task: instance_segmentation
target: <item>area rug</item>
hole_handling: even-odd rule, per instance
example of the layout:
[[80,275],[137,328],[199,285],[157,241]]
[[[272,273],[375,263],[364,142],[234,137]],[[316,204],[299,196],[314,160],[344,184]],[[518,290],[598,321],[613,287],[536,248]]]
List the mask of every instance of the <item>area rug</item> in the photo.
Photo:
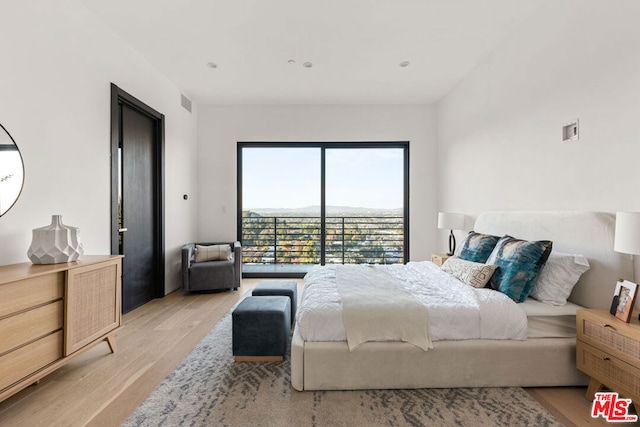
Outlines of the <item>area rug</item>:
[[235,427],[258,426],[523,426],[561,426],[561,424],[521,388],[470,388],[440,389],[297,392],[290,385],[290,362],[288,357],[282,363],[234,363],[231,349],[231,316],[228,312],[169,376],[164,380],[123,425],[128,426],[223,426]]

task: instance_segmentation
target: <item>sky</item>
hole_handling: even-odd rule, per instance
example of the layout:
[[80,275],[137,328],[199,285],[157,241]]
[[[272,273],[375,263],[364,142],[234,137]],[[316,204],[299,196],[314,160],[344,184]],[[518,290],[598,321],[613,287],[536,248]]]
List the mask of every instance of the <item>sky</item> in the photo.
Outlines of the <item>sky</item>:
[[[320,154],[321,148],[263,148],[245,147],[242,154],[243,164],[243,209],[272,208],[296,208],[320,205]],[[341,206],[390,209],[403,207],[403,149],[340,149],[326,149],[326,206]]]

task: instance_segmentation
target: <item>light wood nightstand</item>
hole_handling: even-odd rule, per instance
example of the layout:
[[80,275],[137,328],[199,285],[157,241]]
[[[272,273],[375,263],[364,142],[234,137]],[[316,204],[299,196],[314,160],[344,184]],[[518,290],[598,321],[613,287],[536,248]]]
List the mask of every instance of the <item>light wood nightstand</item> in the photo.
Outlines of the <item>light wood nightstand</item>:
[[595,394],[604,386],[635,402],[640,403],[640,323],[638,319],[638,313],[634,312],[630,323],[626,323],[611,315],[608,310],[592,309],[577,310],[576,318],[577,324],[577,339],[576,360],[577,368],[591,377],[586,396],[587,400],[593,400]]
[[442,265],[450,256],[445,254],[432,254],[431,259],[432,262],[441,267]]

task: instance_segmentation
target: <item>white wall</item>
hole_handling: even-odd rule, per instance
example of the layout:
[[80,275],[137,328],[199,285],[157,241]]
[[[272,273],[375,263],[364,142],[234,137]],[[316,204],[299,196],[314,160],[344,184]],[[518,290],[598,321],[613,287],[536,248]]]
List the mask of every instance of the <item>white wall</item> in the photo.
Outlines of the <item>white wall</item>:
[[[630,1],[573,0],[547,3],[543,6],[482,62],[451,92],[437,104],[438,157],[440,166],[438,204],[442,210],[463,212],[474,216],[485,210],[555,209],[607,211],[640,210],[638,162],[640,158],[640,68],[640,2]],[[580,122],[580,140],[561,144],[562,124],[577,118]]]
[[[236,239],[236,151],[237,141],[410,141],[410,257],[414,260],[430,259],[436,237],[435,225],[437,221],[435,169],[435,112],[432,106],[208,106],[200,108],[198,161],[199,181],[199,236],[200,241]],[[275,170],[286,170],[286,164],[273,166]]]
[[[236,238],[236,141],[358,141],[411,140],[410,190],[411,194],[411,259],[425,259],[446,247],[446,232],[435,229],[437,211],[462,212],[472,216],[484,210],[513,209],[639,210],[637,162],[640,157],[640,129],[634,126],[640,114],[640,1],[567,0],[542,6],[436,106],[206,106],[191,115],[180,107],[180,90],[75,0],[33,0],[3,4],[0,32],[0,120],[17,142],[25,158],[26,180],[23,193],[16,206],[0,219],[0,265],[25,261],[32,228],[48,224],[52,214],[62,214],[66,223],[80,227],[87,254],[110,252],[109,85],[110,81],[166,115],[166,208],[167,292],[179,285],[179,248],[186,241]],[[580,141],[566,144],[559,143],[562,124],[580,118]]]
[[[86,254],[108,254],[110,250],[110,88],[111,82],[166,115],[166,279],[166,291],[179,287],[179,250],[182,244],[195,238],[197,193],[196,156],[196,126],[197,110],[190,114],[180,106],[180,90],[75,0],[50,1],[46,0],[31,0],[27,2],[3,2],[0,32],[0,121],[13,136],[23,154],[26,179],[21,197],[15,206],[0,219],[0,265],[28,261],[26,255],[33,228],[49,224],[52,214],[62,214],[64,223],[79,227]],[[187,202],[181,198],[185,192],[191,196]]]

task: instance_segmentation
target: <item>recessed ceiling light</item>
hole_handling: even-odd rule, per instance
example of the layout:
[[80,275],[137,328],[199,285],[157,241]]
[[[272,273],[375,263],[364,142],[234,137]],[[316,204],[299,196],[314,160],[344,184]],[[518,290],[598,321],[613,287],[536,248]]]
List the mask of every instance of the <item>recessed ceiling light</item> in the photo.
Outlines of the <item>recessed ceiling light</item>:
[[213,62],[208,62],[206,65],[210,68],[217,68],[217,64]]
[[295,60],[291,59],[289,59],[288,62],[288,64],[295,64]]
[[310,68],[314,65],[310,62],[304,62],[303,65],[303,67],[308,68]]
[[410,61],[401,61],[399,64],[399,66],[405,68],[403,67],[408,67],[410,65]]

